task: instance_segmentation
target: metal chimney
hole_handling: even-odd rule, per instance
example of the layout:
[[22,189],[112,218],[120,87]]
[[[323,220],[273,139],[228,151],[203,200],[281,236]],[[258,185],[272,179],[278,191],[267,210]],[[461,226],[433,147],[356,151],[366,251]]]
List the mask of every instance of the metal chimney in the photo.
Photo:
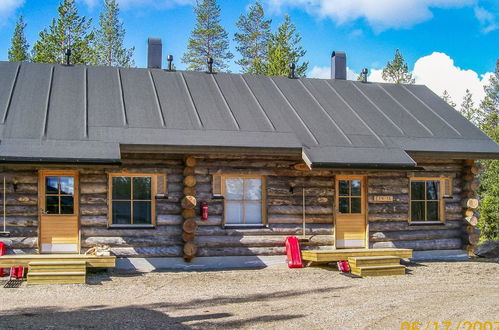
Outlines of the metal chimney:
[[160,38],[148,38],[148,68],[154,68],[161,69],[162,65],[162,42]]
[[331,64],[331,79],[346,80],[346,53],[343,51],[333,51],[332,53]]

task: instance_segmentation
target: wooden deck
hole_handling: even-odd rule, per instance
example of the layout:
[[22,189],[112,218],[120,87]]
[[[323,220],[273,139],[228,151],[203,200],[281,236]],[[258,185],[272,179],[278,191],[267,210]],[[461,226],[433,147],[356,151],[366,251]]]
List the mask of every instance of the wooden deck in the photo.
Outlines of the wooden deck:
[[391,256],[398,257],[404,259],[408,258],[412,258],[412,249],[405,249],[387,248],[385,249],[344,249],[322,250],[302,250],[302,259],[309,262],[316,263],[322,263],[333,262],[343,260],[348,260],[349,257],[360,257],[383,256]]
[[114,268],[116,264],[116,256],[101,256],[77,254],[19,254],[17,255],[8,255],[0,256],[0,268],[8,268],[12,266],[21,266],[28,267],[30,262],[52,262],[56,261],[65,262],[73,262],[84,261],[87,268]]

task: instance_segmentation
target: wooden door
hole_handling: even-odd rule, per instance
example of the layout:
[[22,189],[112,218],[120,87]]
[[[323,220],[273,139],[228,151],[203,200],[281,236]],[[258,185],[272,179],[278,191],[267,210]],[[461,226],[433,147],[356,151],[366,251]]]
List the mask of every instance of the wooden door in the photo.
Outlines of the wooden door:
[[337,248],[362,248],[366,246],[366,197],[365,176],[336,176],[336,200],[335,204],[336,208],[335,237]]
[[39,180],[39,248],[41,253],[79,253],[80,248],[79,217],[78,171],[40,171]]

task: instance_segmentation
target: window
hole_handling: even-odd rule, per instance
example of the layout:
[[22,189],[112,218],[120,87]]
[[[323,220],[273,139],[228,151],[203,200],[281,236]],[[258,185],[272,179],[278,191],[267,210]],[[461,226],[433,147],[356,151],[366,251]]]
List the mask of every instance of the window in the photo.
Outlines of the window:
[[444,221],[444,207],[443,196],[444,194],[443,189],[448,189],[447,187],[449,180],[444,178],[412,178],[410,182],[410,222],[427,222]]
[[264,197],[264,183],[261,176],[223,176],[222,185],[225,202],[225,223],[228,225],[262,225],[265,212]]
[[45,176],[45,214],[74,214],[74,190],[75,184],[74,177],[67,176]]
[[110,198],[110,226],[150,226],[154,225],[154,202],[155,188],[157,179],[155,175],[133,174],[112,174],[110,177],[110,188],[109,192]]
[[358,214],[362,213],[362,180],[358,179],[353,180],[339,180],[338,183],[338,209],[340,213],[347,214]]

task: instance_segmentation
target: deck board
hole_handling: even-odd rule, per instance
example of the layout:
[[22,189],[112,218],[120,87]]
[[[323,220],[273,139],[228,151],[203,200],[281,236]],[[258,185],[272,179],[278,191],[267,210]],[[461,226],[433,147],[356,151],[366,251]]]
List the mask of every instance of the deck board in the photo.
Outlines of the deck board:
[[302,259],[306,261],[317,262],[333,262],[343,260],[348,260],[348,257],[356,257],[379,256],[393,256],[405,259],[412,258],[412,249],[403,249],[387,248],[385,249],[345,249],[323,250],[302,250]]
[[19,254],[20,255],[8,255],[0,256],[0,268],[8,268],[12,266],[22,266],[27,267],[30,262],[40,262],[63,261],[85,261],[88,268],[112,268],[116,266],[116,256],[101,256],[77,254],[27,254],[23,255]]

